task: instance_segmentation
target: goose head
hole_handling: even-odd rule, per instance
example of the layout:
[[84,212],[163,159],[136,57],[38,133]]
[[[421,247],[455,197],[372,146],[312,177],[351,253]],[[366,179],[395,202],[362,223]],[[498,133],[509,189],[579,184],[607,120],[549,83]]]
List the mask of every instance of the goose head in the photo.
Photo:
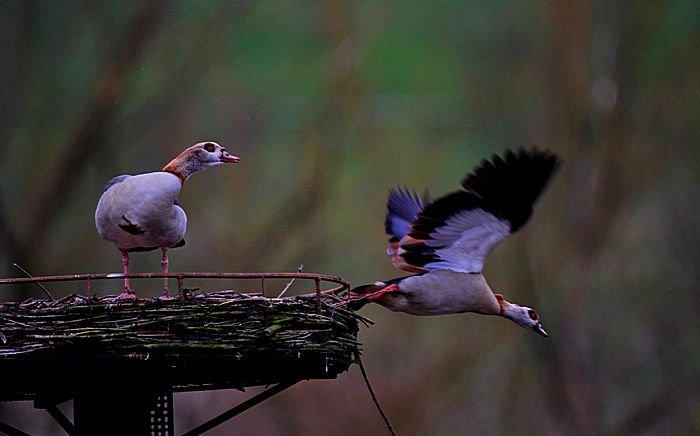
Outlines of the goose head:
[[500,315],[511,320],[522,327],[532,330],[544,337],[548,337],[547,333],[543,328],[539,315],[534,309],[524,306],[522,306],[508,302],[501,294],[495,294],[501,308],[501,311]]
[[238,157],[228,153],[225,148],[213,141],[205,141],[193,145],[185,150],[163,168],[163,171],[172,173],[179,177],[183,183],[190,176],[195,173],[211,167],[227,163],[236,163],[240,161]]
[[205,141],[194,145],[185,150],[182,154],[187,155],[188,158],[204,167],[216,166],[225,163],[236,163],[240,161],[239,158],[228,153],[224,147],[213,141]]

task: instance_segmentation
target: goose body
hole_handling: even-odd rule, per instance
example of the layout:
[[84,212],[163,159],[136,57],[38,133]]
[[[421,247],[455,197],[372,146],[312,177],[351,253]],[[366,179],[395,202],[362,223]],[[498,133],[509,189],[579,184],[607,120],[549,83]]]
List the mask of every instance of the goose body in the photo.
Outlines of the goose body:
[[163,247],[172,248],[182,242],[186,231],[187,219],[185,211],[175,202],[183,184],[177,176],[166,172],[155,172],[126,177],[118,176],[122,179],[107,188],[100,199],[96,211],[96,227],[101,237],[114,243],[118,249],[129,251],[147,251]]
[[[500,312],[500,306],[495,296],[488,287],[484,278],[481,274],[470,274],[466,275],[447,270],[438,270],[430,274],[413,275],[391,281],[378,283],[372,286],[378,287],[377,291],[393,284],[400,288],[400,292],[385,292],[374,301],[393,311],[403,312],[418,316],[439,315],[467,312],[473,312],[487,314],[491,314]],[[433,292],[424,292],[425,289],[434,290]]]
[[[121,175],[110,180],[106,185],[95,212],[95,222],[97,230],[101,237],[113,243],[121,253],[124,273],[128,274],[129,252],[162,249],[161,267],[163,272],[168,272],[168,249],[183,246],[187,223],[187,217],[184,210],[176,201],[184,182],[193,174],[219,164],[239,162],[239,158],[231,155],[216,142],[206,141],[189,147],[169,163],[160,171],[136,175]],[[133,297],[133,291],[130,287],[128,277],[125,277],[125,289],[121,297]],[[167,279],[164,279],[164,295],[168,295],[167,286]]]
[[387,252],[396,268],[417,274],[358,287],[352,290],[349,305],[356,309],[372,301],[393,310],[416,315],[436,315],[469,312],[504,317],[547,337],[537,313],[533,309],[508,302],[502,295],[493,293],[481,272],[487,255],[502,240],[522,227],[529,220],[533,205],[560,163],[556,155],[545,151],[521,149],[517,152],[507,151],[504,158],[497,156],[485,161],[462,180],[462,190],[448,194],[430,203],[425,195],[422,199],[408,189],[390,190],[385,223],[386,232],[391,236]]

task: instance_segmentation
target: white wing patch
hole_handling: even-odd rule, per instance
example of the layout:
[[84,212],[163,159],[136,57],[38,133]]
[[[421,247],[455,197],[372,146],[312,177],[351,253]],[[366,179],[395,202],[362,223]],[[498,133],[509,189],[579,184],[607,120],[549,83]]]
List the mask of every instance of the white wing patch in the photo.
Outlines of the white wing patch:
[[468,273],[477,273],[482,271],[485,258],[495,245],[510,234],[510,225],[508,221],[500,219],[481,209],[474,209],[463,211],[447,219],[444,225],[438,228],[436,232],[430,234],[432,239],[425,242],[427,246],[436,247],[435,252],[441,261],[429,263],[424,266],[428,270],[449,270]]

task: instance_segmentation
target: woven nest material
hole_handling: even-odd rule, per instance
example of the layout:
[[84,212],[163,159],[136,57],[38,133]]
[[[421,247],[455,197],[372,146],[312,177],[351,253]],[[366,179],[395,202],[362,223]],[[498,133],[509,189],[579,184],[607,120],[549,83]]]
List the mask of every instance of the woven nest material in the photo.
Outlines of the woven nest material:
[[113,299],[73,295],[56,302],[32,299],[21,303],[0,303],[0,371],[6,375],[20,372],[30,376],[10,378],[1,391],[0,398],[4,400],[45,396],[68,396],[96,385],[131,383],[156,389],[189,390],[247,386],[313,378],[332,378],[348,368],[361,349],[357,340],[358,324],[367,320],[335,304],[337,297],[322,296],[320,302],[313,295],[282,298],[270,298],[240,294],[233,291],[219,291],[170,300],[151,299],[117,302]]

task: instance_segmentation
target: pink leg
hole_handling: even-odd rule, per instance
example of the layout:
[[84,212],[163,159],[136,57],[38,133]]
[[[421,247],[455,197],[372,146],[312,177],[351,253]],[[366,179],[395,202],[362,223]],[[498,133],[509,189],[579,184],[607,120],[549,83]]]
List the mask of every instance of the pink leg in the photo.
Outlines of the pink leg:
[[[166,248],[162,248],[162,261],[161,259],[162,272],[166,274],[168,273],[169,262],[167,253],[168,249]],[[161,297],[169,297],[168,280],[167,276],[163,280],[164,289]]]
[[[131,289],[130,285],[129,278],[125,276],[124,279],[124,291],[116,298],[120,299],[135,298],[135,293],[133,289]],[[121,250],[121,262],[123,267],[123,271],[126,276],[128,274],[129,260],[129,256],[127,250]]]
[[369,294],[352,294],[358,296],[354,297],[351,297],[343,303],[349,305],[347,306],[353,310],[357,310],[363,306],[368,303],[374,302],[380,298],[384,295],[390,292],[400,291],[398,284],[392,284]]
[[399,286],[396,284],[392,284],[388,286],[371,294],[370,294],[365,297],[367,302],[374,302],[385,294],[391,292],[399,291]]

